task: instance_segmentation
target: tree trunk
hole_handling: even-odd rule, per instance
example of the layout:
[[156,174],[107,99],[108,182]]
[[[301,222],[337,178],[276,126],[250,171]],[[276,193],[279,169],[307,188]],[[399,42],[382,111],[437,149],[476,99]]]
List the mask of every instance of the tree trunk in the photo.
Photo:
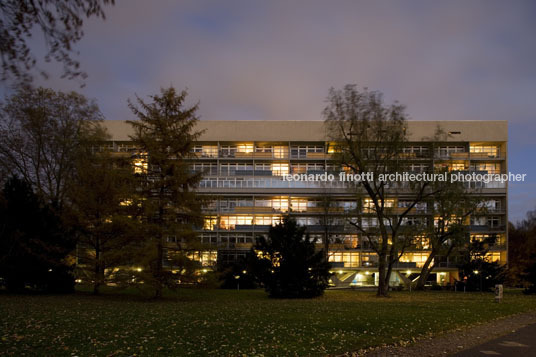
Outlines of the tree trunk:
[[104,269],[102,261],[102,254],[100,250],[100,246],[99,242],[97,242],[95,250],[95,257],[94,278],[93,294],[97,296],[100,292],[100,286],[103,284],[104,280]]
[[325,230],[324,239],[324,258],[327,263],[329,260],[329,233],[327,229]]
[[377,296],[380,297],[387,297],[388,295],[388,290],[389,288],[387,283],[386,285],[386,265],[385,256],[379,258],[378,272],[379,276],[378,283]]
[[430,265],[436,255],[433,250],[428,257],[421,270],[421,272],[416,284],[416,285],[415,289],[420,290],[424,289],[425,284],[431,272]]
[[387,294],[383,296],[388,296],[389,288],[390,277],[392,273],[392,269],[393,263],[394,262],[390,261],[390,256],[389,258],[389,262],[387,268],[387,270],[385,276],[385,283]]
[[155,280],[155,298],[161,298],[163,295],[163,266],[162,262],[163,258],[163,248],[162,239],[163,238],[159,237],[157,245],[157,255],[154,274]]

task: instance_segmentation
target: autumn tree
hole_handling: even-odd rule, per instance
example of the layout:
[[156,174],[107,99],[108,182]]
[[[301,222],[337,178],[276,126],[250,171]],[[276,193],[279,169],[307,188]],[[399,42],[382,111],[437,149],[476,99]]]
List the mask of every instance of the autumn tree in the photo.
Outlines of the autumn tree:
[[[351,174],[358,175],[370,173],[375,178],[360,180],[352,189],[358,205],[363,210],[360,215],[349,221],[368,242],[378,257],[378,270],[379,280],[377,296],[388,296],[389,283],[393,267],[418,233],[414,226],[410,225],[407,218],[414,207],[432,194],[431,190],[427,182],[389,182],[379,177],[404,171],[403,149],[407,143],[407,117],[404,106],[397,103],[385,105],[381,93],[365,89],[361,91],[357,90],[355,85],[347,85],[341,90],[331,89],[327,99],[327,105],[323,112],[329,138],[339,146],[335,157]],[[403,207],[393,207],[393,197],[403,191],[409,198]]]
[[202,174],[191,171],[189,159],[193,157],[193,145],[202,133],[196,130],[198,105],[187,107],[185,103],[187,91],[177,92],[173,87],[161,90],[160,95],[152,95],[149,103],[137,97],[135,102],[129,102],[129,107],[139,120],[128,122],[132,125],[134,134],[130,137],[139,150],[137,173],[139,180],[139,192],[143,199],[143,209],[146,237],[148,246],[143,261],[148,268],[147,275],[144,270],[143,279],[154,287],[154,297],[161,297],[165,286],[174,287],[184,275],[193,271],[188,252],[196,249],[197,240],[194,226],[202,224],[201,206],[204,200],[195,192]]
[[427,203],[427,214],[431,217],[433,217],[433,221],[427,222],[422,237],[426,243],[429,254],[421,269],[419,276],[416,282],[416,289],[423,289],[428,278],[438,264],[438,258],[445,260],[454,253],[466,248],[469,241],[470,230],[469,221],[469,216],[479,211],[483,213],[485,208],[482,204],[482,199],[469,192],[463,183],[458,181],[452,182],[450,178],[451,173],[447,172],[447,181],[436,181],[431,183],[433,187],[434,194]]
[[508,231],[508,273],[509,281],[512,285],[519,286],[533,285],[531,292],[535,290],[536,281],[534,272],[536,271],[536,209],[526,213],[526,218],[514,224],[510,223]]
[[64,93],[44,88],[33,88],[25,86],[19,88],[17,92],[0,104],[0,134],[3,138],[0,142],[0,169],[9,175],[17,176],[30,184],[35,192],[56,209],[61,210],[65,201],[66,191],[75,171],[75,163],[79,154],[78,150],[85,141],[100,130],[99,126],[103,117],[96,103],[75,92]]
[[77,275],[85,281],[93,283],[93,292],[98,295],[100,287],[109,282],[122,284],[121,277],[132,278],[129,274],[118,274],[117,269],[129,270],[133,269],[135,258],[139,254],[141,225],[138,219],[140,213],[139,202],[136,192],[136,182],[131,165],[130,157],[112,152],[105,145],[99,151],[95,144],[103,144],[107,137],[103,134],[99,141],[93,140],[84,147],[76,162],[73,184],[69,186],[68,195],[70,203],[69,218],[76,236],[78,245],[77,250],[78,258]]
[[[35,1],[31,0],[2,0],[0,4],[0,35],[2,39],[0,43],[1,79],[5,80],[10,76],[17,80],[24,81],[30,81],[32,77],[29,72],[36,66],[37,59],[29,44],[30,38],[42,36],[47,52],[44,59],[48,62],[54,60],[63,65],[63,76],[71,79],[79,76],[85,78],[86,74],[80,70],[80,63],[72,56],[76,53],[73,47],[84,35],[82,28],[85,18],[95,17],[105,19],[103,6],[109,4],[114,5],[115,0],[72,0],[68,1],[54,0]],[[41,70],[41,74],[46,77],[46,73]]]

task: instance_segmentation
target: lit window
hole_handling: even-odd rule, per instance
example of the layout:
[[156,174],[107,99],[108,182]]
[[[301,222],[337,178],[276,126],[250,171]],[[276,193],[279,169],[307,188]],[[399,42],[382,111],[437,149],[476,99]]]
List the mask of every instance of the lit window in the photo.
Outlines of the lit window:
[[142,174],[147,173],[148,167],[147,153],[141,153],[137,157],[133,159],[134,173],[137,174]]
[[204,218],[204,222],[203,229],[206,230],[213,230],[217,228],[217,217],[215,216],[205,216]]
[[253,223],[253,216],[221,216],[220,219],[220,228],[222,229],[229,230],[235,230],[237,225],[243,226],[241,225],[252,225]]
[[307,203],[308,203],[307,199],[306,199],[294,197],[292,198],[291,199],[291,207],[294,212],[303,212],[307,211]]
[[236,148],[237,148],[236,151],[240,153],[253,153],[254,149],[254,148],[253,144],[249,144],[245,143],[243,144],[238,144]]
[[470,154],[476,154],[471,156],[478,157],[485,157],[494,158],[499,157],[499,146],[495,145],[489,145],[474,144],[470,145]]
[[417,252],[419,253],[404,253],[401,257],[399,261],[402,262],[412,262],[416,263],[416,266],[420,268],[423,266],[427,259],[430,253],[426,252],[422,252],[424,253]]
[[289,173],[289,164],[287,163],[273,163],[271,166],[272,174],[278,176],[288,175]]
[[274,146],[273,149],[274,154],[274,158],[282,159],[284,158],[288,158],[288,147],[286,146]]

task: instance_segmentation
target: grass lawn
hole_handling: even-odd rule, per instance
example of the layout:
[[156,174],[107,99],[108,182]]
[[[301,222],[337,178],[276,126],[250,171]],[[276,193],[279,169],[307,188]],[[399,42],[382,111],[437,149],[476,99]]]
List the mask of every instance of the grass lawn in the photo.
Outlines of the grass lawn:
[[0,294],[0,355],[101,356],[162,355],[265,356],[338,354],[371,346],[411,340],[415,337],[520,312],[536,309],[536,298],[513,292],[506,292],[503,304],[493,303],[493,294],[440,292],[395,292],[390,299],[377,299],[372,292],[362,292],[347,290],[327,291],[324,297],[311,300],[269,300],[262,290],[248,291],[182,289],[160,301],[148,301],[129,294],[96,296],[82,293],[69,296],[40,296]]

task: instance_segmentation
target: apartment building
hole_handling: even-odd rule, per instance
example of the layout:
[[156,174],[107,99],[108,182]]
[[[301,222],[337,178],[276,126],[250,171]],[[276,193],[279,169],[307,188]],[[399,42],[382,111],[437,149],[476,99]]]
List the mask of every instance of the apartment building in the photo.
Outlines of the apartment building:
[[[208,249],[194,254],[208,268],[218,260],[225,262],[234,261],[248,252],[258,236],[267,233],[270,226],[279,223],[284,215],[291,214],[320,243],[324,234],[329,234],[331,241],[329,254],[337,283],[344,285],[365,285],[374,284],[377,257],[367,242],[347,220],[347,213],[356,214],[357,203],[349,188],[349,183],[337,180],[341,168],[334,162],[332,155],[335,145],[328,141],[323,121],[199,121],[198,130],[205,130],[194,149],[195,155],[191,169],[205,173],[198,189],[200,193],[209,194],[215,199],[205,209],[204,226],[199,228],[199,238]],[[408,121],[408,140],[404,157],[411,172],[432,172],[440,167],[453,171],[487,173],[507,173],[507,121]],[[475,214],[470,217],[471,240],[492,240],[486,259],[506,264],[507,256],[507,182],[473,183],[473,187],[485,199],[485,214]],[[393,279],[395,283],[419,271],[429,254],[427,242],[424,237],[404,253],[394,270]],[[114,151],[136,151],[129,141],[130,125],[122,121],[105,121],[112,138],[110,143]],[[437,257],[435,278],[441,285],[458,278],[455,258]],[[335,181],[289,181],[284,178],[289,174],[321,174],[334,173]],[[420,204],[412,211],[408,221],[429,216],[427,206]],[[360,216],[371,225],[376,224],[368,208],[369,202],[362,202]],[[392,197],[392,206],[402,208],[408,203],[401,193]],[[328,196],[332,202],[328,221],[325,206],[321,203]],[[445,133],[440,142],[434,140],[438,127]]]

